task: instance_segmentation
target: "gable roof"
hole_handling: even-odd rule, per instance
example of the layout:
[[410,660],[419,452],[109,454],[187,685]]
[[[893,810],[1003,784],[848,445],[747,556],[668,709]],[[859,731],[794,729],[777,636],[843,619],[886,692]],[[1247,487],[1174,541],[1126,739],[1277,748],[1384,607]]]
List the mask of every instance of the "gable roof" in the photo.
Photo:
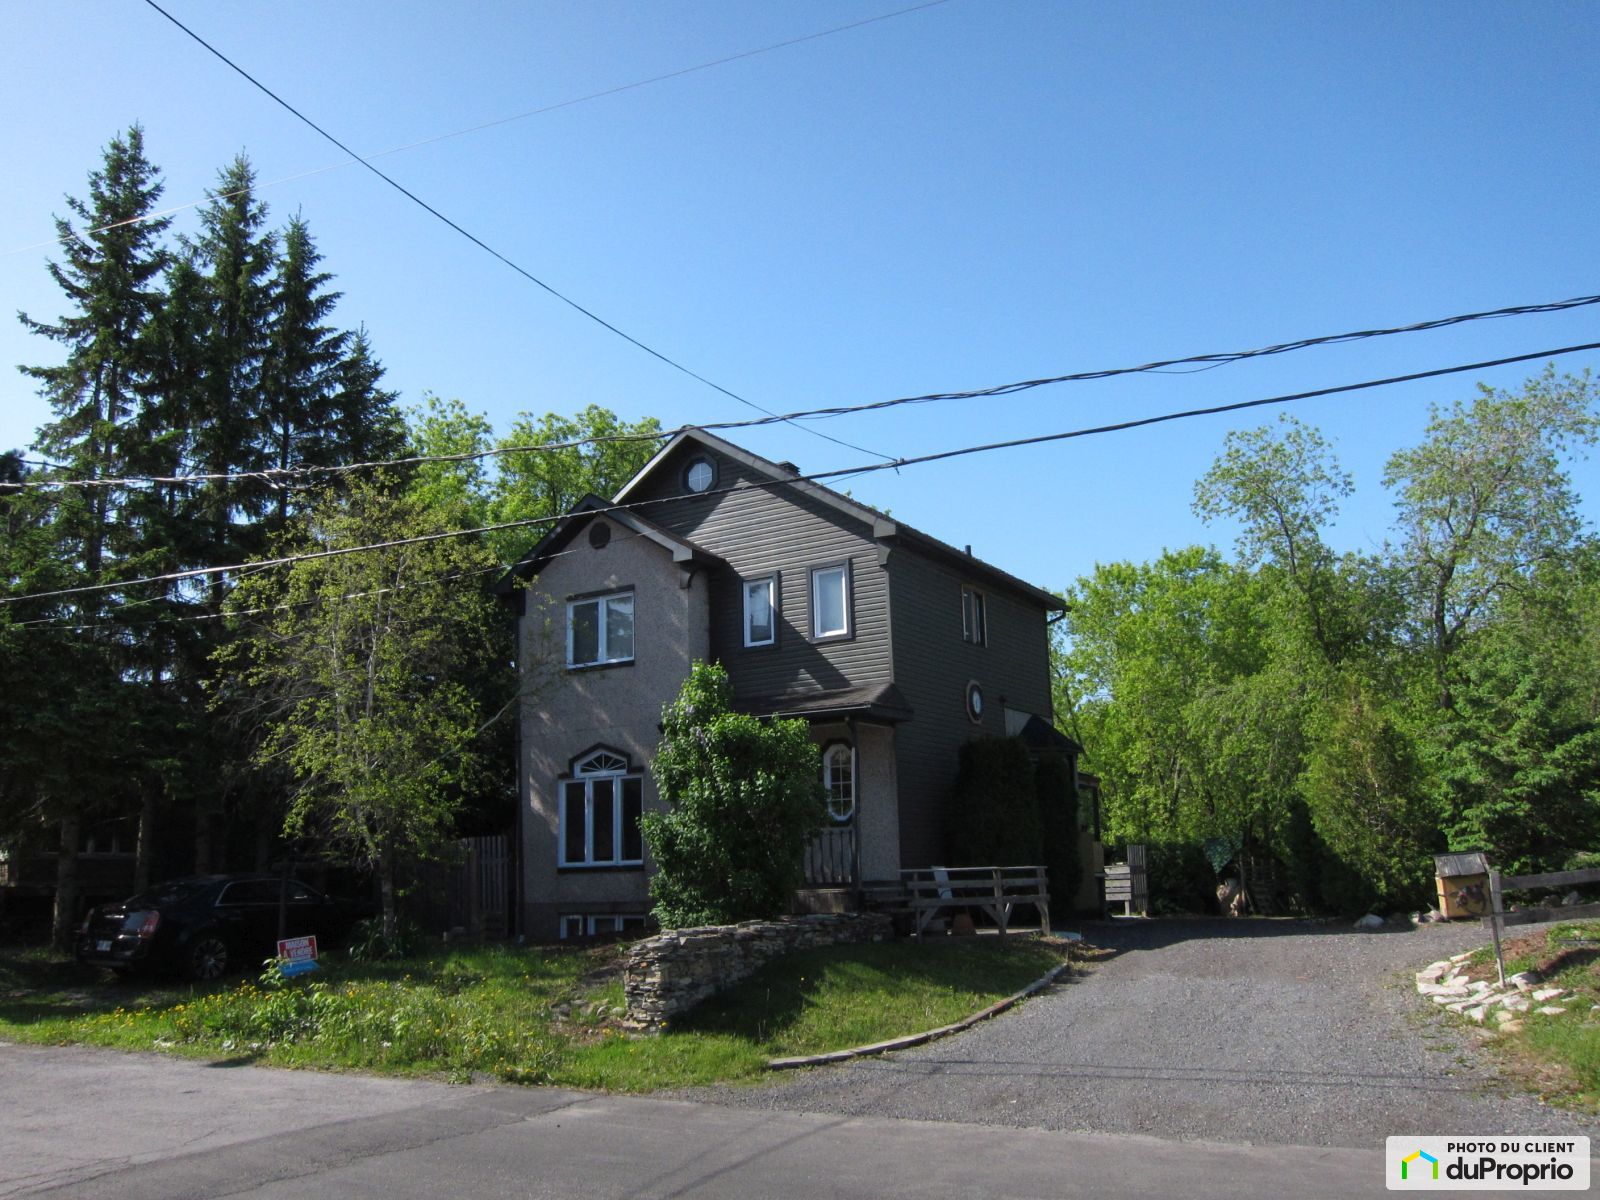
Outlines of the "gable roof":
[[689,441],[727,457],[741,465],[849,517],[869,525],[876,540],[904,545],[955,568],[959,572],[1022,596],[1050,611],[1065,612],[1065,602],[1058,596],[899,521],[882,512],[809,479],[804,478],[788,464],[781,464],[753,453],[704,430],[686,428],[675,435],[613,498],[613,504],[626,504],[658,467]]
[[721,561],[718,557],[626,508],[621,508],[591,492],[552,526],[545,536],[510,567],[496,585],[495,592],[501,595],[512,594],[516,589],[514,578],[531,579],[550,558],[563,551],[566,546],[594,517],[603,516],[662,547],[670,553],[674,563],[710,565]]

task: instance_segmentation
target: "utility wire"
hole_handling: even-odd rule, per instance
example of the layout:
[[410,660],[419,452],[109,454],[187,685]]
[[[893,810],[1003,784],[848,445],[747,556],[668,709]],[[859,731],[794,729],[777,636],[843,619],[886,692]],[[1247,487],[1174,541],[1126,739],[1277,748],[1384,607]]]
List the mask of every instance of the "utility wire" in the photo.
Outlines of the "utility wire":
[[[80,632],[104,629],[140,629],[149,627],[232,619],[358,599],[494,573],[505,574],[507,567],[498,564],[414,581],[410,583],[272,605],[224,610],[204,613],[142,619],[112,620],[81,624],[67,624],[54,617],[37,618],[13,623],[10,628],[41,628],[63,632]],[[618,534],[611,539],[613,544],[641,537],[641,533]],[[579,553],[579,548],[548,553],[544,558],[554,558]]]
[[[272,90],[153,0],[144,2],[281,107],[367,169],[371,173],[463,237],[556,299],[654,358],[723,395],[756,411],[775,417],[770,410],[711,380],[626,332],[555,288],[485,242],[364,158]],[[803,426],[795,425],[818,437],[847,448],[888,460],[890,457]]]
[[[1600,341],[1306,391],[1174,412],[1093,427],[968,446],[879,463],[747,483],[620,504],[610,504],[585,510],[586,514],[632,511],[653,505],[746,491],[766,490],[917,465],[964,456],[1116,432],[1156,424],[1393,385],[1599,349]],[[203,567],[159,575],[0,598],[0,603],[7,604],[199,578],[248,569],[259,569],[502,530],[549,525],[566,518],[562,516],[531,518],[476,527],[220,566]]]
[[[1187,364],[1207,364],[1203,369],[1315,347],[1437,329],[1480,320],[1552,313],[1600,304],[1600,294],[1537,304],[1512,306],[1433,319],[1405,325],[1305,338],[1242,351],[1219,352],[1155,361],[1136,366],[1101,369],[1011,383],[976,390],[925,394],[859,404],[804,410],[758,418],[683,426],[655,433],[621,433],[528,445],[499,447],[447,455],[425,455],[343,464],[264,469],[250,472],[32,480],[0,485],[0,494],[9,489],[50,489],[178,485],[207,482],[323,476],[432,463],[459,463],[527,453],[550,452],[615,442],[665,441],[691,429],[719,431],[877,411],[910,404],[1001,396],[1061,383],[1091,381],[1131,374],[1149,373]],[[58,465],[22,459],[32,465],[65,469]]]
[[[363,157],[368,161],[464,136],[667,81],[942,5],[951,0],[929,0],[923,3],[690,66],[629,83],[618,85],[521,112],[369,153]],[[89,236],[125,226],[165,218],[208,202],[201,199],[86,230]],[[362,158],[352,157],[345,160],[254,185],[252,190],[257,191],[340,169],[363,162]],[[52,239],[0,252],[1,257],[56,245],[58,239]],[[229,199],[242,193],[234,192],[217,193],[217,198]]]

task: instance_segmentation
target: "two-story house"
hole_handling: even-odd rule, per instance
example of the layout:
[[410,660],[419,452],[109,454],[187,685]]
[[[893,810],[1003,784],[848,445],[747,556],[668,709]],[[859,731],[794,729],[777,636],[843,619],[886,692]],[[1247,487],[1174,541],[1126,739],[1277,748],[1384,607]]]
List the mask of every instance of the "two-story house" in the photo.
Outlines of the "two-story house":
[[1039,752],[1076,756],[1078,747],[1052,728],[1047,627],[1061,599],[775,463],[701,431],[677,434],[610,502],[591,495],[515,565],[502,588],[517,606],[521,675],[521,825],[523,928],[534,939],[585,936],[644,925],[650,852],[639,834],[639,815],[660,803],[649,769],[663,704],[674,698],[695,659],[718,660],[727,668],[739,705],[755,714],[805,718],[818,745],[831,822],[807,856],[808,883],[841,889],[898,879],[900,869],[943,862],[943,814],[962,743],[975,736],[1021,735]]

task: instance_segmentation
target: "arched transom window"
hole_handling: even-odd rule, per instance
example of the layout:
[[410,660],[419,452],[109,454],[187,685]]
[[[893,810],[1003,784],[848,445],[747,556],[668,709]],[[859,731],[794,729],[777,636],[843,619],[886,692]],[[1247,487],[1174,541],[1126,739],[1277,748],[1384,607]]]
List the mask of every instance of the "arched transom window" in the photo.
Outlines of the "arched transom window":
[[572,778],[560,782],[559,866],[567,867],[639,865],[643,862],[640,820],[642,805],[642,776],[630,773],[629,760],[614,751],[598,749],[572,764]]
[[854,814],[856,802],[854,749],[849,743],[835,742],[826,747],[823,754],[823,781],[829,813],[835,822],[848,821]]

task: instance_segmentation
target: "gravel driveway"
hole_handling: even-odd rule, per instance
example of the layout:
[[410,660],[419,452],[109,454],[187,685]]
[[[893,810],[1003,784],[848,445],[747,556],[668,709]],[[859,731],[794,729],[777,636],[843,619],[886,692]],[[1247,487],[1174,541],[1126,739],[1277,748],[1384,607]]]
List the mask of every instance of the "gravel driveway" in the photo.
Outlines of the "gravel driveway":
[[1081,924],[1088,941],[1119,952],[1010,1013],[935,1044],[839,1066],[788,1073],[758,1087],[697,1089],[684,1096],[728,1105],[1228,1141],[1370,1148],[1388,1134],[1598,1133],[1592,1122],[1545,1106],[1496,1081],[1488,1056],[1475,1050],[1467,1024],[1417,997],[1410,975],[1429,962],[1484,943],[1481,926],[1436,926],[1369,933],[1292,921],[1165,919]]

